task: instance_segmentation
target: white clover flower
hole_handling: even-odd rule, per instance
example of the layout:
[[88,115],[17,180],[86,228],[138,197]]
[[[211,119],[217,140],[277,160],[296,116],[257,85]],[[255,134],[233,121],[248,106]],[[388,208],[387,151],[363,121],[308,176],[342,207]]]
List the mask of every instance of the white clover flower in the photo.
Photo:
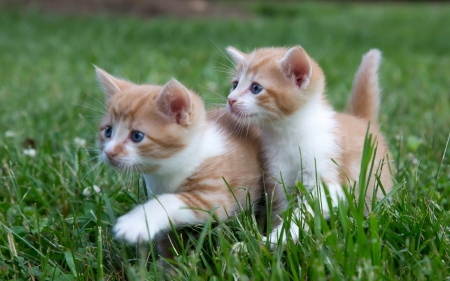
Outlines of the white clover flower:
[[86,197],[89,197],[87,196],[91,195],[91,187],[87,187],[83,190],[82,194]]
[[75,145],[79,147],[84,147],[86,144],[86,140],[81,138],[75,137],[74,140]]
[[96,193],[100,193],[101,191],[101,189],[96,185],[95,185],[91,187],[87,187],[84,189],[82,194],[86,197],[90,196],[92,194],[92,190]]
[[17,133],[13,131],[11,131],[9,130],[5,132],[5,137],[8,138],[13,138],[17,136]]
[[30,157],[35,157],[37,153],[35,149],[31,148],[23,150],[23,154]]
[[96,185],[95,185],[92,187],[96,193],[100,193],[101,191],[101,189]]

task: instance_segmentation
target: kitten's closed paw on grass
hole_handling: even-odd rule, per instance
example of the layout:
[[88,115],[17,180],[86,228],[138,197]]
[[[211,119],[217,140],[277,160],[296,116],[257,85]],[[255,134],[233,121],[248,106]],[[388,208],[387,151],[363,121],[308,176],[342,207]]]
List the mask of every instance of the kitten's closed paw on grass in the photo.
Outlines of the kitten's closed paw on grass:
[[118,219],[116,224],[113,229],[116,239],[120,239],[124,240],[129,243],[145,242],[150,240],[154,238],[157,233],[161,230],[157,224],[155,220],[151,220],[147,215],[145,211],[143,205],[138,206],[128,213],[122,216]]

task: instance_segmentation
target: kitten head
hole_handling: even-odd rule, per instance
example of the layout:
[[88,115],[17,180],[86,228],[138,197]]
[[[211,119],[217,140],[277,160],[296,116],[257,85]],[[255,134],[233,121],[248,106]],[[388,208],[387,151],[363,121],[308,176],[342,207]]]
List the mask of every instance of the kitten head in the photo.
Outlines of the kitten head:
[[187,146],[202,128],[206,114],[203,103],[199,96],[192,93],[176,80],[172,80],[162,87],[153,85],[139,85],[114,77],[101,69],[96,68],[97,78],[105,92],[107,112],[101,122],[99,129],[99,141],[103,161],[119,169],[138,168],[138,172],[149,173],[157,171],[164,160],[173,157]]
[[297,46],[290,49],[282,48],[266,48],[258,49],[249,54],[245,54],[232,47],[226,49],[236,64],[236,73],[233,78],[231,92],[228,97],[227,109],[236,119],[254,124],[260,119],[270,121],[279,120],[291,115],[298,110],[312,97],[323,92],[325,85],[323,72],[316,62],[307,54],[303,48]]

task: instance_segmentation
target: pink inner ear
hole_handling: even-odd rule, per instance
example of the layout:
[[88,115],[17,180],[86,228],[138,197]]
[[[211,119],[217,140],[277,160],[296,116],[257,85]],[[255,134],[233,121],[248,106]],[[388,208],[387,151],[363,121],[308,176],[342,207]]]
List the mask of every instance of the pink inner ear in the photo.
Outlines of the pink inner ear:
[[182,98],[178,98],[171,102],[171,109],[172,113],[174,113],[177,124],[180,124],[181,122],[182,116],[182,112],[186,107],[186,105],[183,99]]
[[301,88],[304,82],[307,81],[306,74],[302,75],[301,77],[298,77],[296,74],[296,85],[299,87],[297,88]]
[[158,106],[162,113],[178,123],[178,124],[183,125],[187,124],[189,120],[189,116],[191,108],[191,103],[189,93],[187,89],[176,80],[172,80],[166,84],[161,91],[157,99]]
[[182,98],[178,98],[173,101],[172,100],[171,107],[171,111],[174,113],[178,113],[182,111],[182,110],[186,108],[186,106],[184,100]]
[[307,62],[296,62],[292,67],[292,72],[294,76],[295,74],[296,84],[299,88],[301,88],[303,84],[309,80],[308,78],[309,70],[309,66]]
[[311,74],[311,64],[304,50],[298,47],[294,47],[289,50],[285,56],[282,61],[285,73],[289,78],[295,77],[295,84],[299,89],[304,88],[309,85],[309,81]]
[[183,112],[187,110],[187,106],[186,101],[183,97],[178,96],[171,102],[170,107],[171,112],[175,115],[175,119],[178,125],[179,124],[182,122]]

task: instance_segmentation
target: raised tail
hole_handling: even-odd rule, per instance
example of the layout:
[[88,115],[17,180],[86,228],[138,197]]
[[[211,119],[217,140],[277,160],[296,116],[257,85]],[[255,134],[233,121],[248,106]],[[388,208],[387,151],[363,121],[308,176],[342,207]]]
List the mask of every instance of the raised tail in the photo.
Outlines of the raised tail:
[[381,61],[381,52],[377,49],[372,49],[362,57],[362,61],[354,78],[353,87],[351,98],[347,110],[350,114],[363,119],[371,121],[373,123],[377,123],[380,100],[380,91],[378,83],[378,71]]

